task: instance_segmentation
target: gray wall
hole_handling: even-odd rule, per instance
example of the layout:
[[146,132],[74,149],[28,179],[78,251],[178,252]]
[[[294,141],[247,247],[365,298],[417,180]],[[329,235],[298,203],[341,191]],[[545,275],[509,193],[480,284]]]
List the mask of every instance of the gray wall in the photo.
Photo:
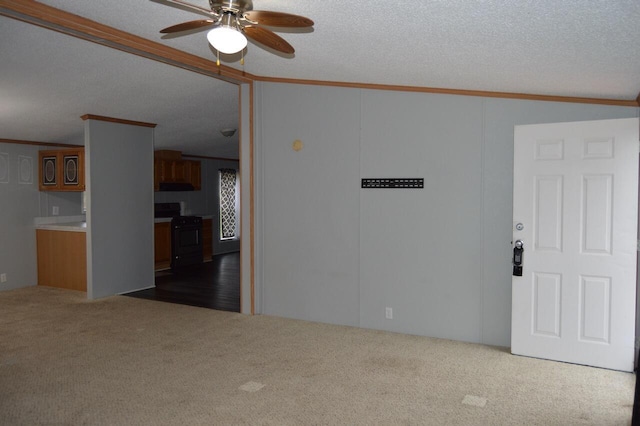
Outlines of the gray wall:
[[[5,175],[6,170],[0,170],[0,273],[7,274],[7,283],[0,283],[0,291],[37,285],[37,264],[34,219],[38,217],[52,216],[52,206],[59,206],[59,216],[75,216],[81,214],[81,201],[82,193],[62,192],[39,192],[38,187],[38,150],[43,149],[52,149],[56,147],[41,147],[32,145],[0,143],[0,163],[7,159],[8,174]],[[28,165],[29,161],[31,165],[30,171]]]
[[196,158],[190,158],[186,155],[184,159],[192,159],[201,162],[201,191],[188,191],[176,192],[172,191],[154,192],[154,202],[158,203],[175,202],[185,202],[186,215],[206,216],[208,215],[213,216],[213,249],[214,255],[219,254],[240,251],[240,239],[232,240],[220,241],[220,226],[218,210],[219,200],[219,169],[239,169],[239,161],[231,161]]
[[[510,343],[513,128],[517,124],[637,117],[638,108],[559,103],[267,83],[256,84],[256,151],[259,249],[256,261],[261,311],[265,314],[506,346]],[[360,189],[360,179],[375,177],[424,177],[426,188],[409,190]],[[305,146],[297,153],[291,145],[298,138]],[[393,307],[393,320],[385,320],[385,307]]]
[[85,125],[85,141],[87,192],[87,268],[88,272],[87,297],[93,299],[154,286],[153,221],[153,128],[92,120],[86,120]]

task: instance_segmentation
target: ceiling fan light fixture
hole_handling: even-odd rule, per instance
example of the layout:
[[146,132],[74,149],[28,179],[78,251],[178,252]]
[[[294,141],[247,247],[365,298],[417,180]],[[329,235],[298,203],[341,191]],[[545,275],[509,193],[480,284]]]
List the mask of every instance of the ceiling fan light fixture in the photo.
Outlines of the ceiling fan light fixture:
[[218,51],[225,54],[233,54],[242,51],[247,45],[247,39],[243,33],[238,29],[235,16],[227,13],[223,16],[220,24],[208,32],[207,37],[210,44]]

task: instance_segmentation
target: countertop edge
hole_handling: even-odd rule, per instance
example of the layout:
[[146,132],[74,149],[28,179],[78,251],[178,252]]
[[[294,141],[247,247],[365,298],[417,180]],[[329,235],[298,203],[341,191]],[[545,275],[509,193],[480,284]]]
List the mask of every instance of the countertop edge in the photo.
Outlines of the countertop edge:
[[43,224],[39,224],[35,226],[36,229],[45,230],[57,231],[72,232],[81,232],[86,233],[86,222],[71,222],[69,223]]

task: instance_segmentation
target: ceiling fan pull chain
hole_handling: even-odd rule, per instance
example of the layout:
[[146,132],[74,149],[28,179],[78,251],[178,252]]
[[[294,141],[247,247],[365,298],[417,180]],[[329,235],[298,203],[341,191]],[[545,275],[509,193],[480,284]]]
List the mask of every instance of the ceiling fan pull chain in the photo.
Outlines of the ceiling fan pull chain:
[[242,50],[241,53],[241,60],[240,62],[243,67],[244,67],[245,62],[244,59],[244,50]]
[[219,51],[215,51],[217,52],[217,59],[216,63],[219,68],[220,65],[220,55]]

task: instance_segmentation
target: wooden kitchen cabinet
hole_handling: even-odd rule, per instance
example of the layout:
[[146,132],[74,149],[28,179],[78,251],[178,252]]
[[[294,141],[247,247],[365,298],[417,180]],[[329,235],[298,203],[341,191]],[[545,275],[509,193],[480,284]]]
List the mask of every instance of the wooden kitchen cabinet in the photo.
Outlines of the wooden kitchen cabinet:
[[199,161],[190,160],[188,163],[189,182],[193,185],[195,190],[201,190],[201,162]]
[[38,285],[82,291],[86,291],[87,287],[86,242],[86,233],[80,232],[59,231],[36,229],[37,251]]
[[175,160],[171,162],[171,169],[170,182],[179,182],[181,183],[190,181],[190,176],[188,172],[188,162],[183,160]]
[[203,247],[203,258],[205,262],[212,260],[213,252],[213,232],[212,219],[203,219],[202,231],[203,235],[202,237]]
[[163,170],[164,165],[163,161],[160,159],[154,159],[154,191],[158,191],[159,189],[159,183],[163,181],[163,180],[164,168]]
[[55,150],[47,150],[39,151],[39,189],[42,191],[85,191],[85,175],[84,148],[73,149]]
[[154,254],[155,270],[169,269],[171,262],[171,222],[154,223]]
[[169,159],[162,156],[167,156],[166,151],[157,151],[154,160],[154,190],[158,191],[161,183],[191,183],[196,191],[201,189],[201,165],[200,161],[190,160],[184,160],[173,155]]

